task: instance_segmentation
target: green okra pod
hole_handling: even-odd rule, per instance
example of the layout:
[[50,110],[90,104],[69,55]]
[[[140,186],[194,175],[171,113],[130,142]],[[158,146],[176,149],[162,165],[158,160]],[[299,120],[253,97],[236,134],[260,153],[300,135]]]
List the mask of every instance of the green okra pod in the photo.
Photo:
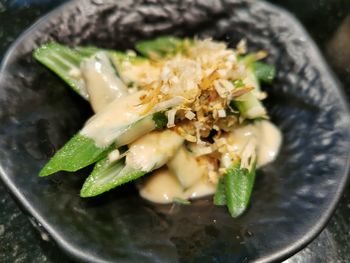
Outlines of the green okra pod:
[[226,195],[225,182],[224,178],[220,178],[219,182],[218,183],[216,191],[214,197],[213,201],[215,205],[221,206],[226,205]]
[[226,200],[227,205],[229,212],[232,217],[237,217],[241,215],[247,208],[249,203],[253,187],[255,178],[255,164],[251,171],[244,169],[240,168],[238,164],[234,164],[227,172],[224,177],[225,184]]

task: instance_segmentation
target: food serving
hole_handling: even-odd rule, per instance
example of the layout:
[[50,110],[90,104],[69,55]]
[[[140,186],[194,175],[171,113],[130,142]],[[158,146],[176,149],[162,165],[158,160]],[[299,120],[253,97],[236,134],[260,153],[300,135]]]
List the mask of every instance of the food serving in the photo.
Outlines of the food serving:
[[267,97],[267,93],[261,90],[261,84],[271,84],[275,74],[275,67],[260,61],[267,56],[267,52],[263,51],[248,54],[245,41],[240,41],[235,49],[228,47],[226,43],[207,39],[181,39],[173,37],[161,37],[136,43],[134,51],[123,52],[92,47],[80,47],[72,48],[56,43],[46,44],[34,51],[34,57],[58,75],[75,91],[90,103],[95,114],[89,119],[81,130],[59,150],[40,172],[40,176],[47,176],[60,171],[74,172],[94,163],[94,168],[86,180],[80,192],[81,197],[90,197],[98,195],[118,186],[142,177],[137,183],[140,195],[147,200],[157,203],[169,203],[176,202],[188,205],[192,199],[214,194],[214,205],[226,205],[232,217],[236,217],[242,214],[248,206],[255,178],[256,169],[275,160],[283,137],[277,127],[269,121],[268,113],[261,101]]

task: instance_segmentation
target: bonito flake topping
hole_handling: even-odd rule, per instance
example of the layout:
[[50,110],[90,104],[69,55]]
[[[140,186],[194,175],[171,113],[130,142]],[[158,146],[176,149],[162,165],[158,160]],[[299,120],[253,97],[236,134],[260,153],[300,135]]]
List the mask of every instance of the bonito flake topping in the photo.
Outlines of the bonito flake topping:
[[[168,121],[167,128],[173,128],[188,141],[203,144],[206,137],[214,130],[218,132],[231,130],[245,119],[249,119],[251,117],[239,114],[239,106],[234,106],[234,100],[243,105],[249,103],[252,96],[257,102],[267,95],[260,91],[258,83],[252,71],[251,62],[255,60],[254,56],[250,55],[248,59],[242,56],[245,44],[241,42],[239,52],[229,47],[224,43],[214,41],[210,39],[200,40],[196,39],[191,42],[187,41],[186,47],[172,56],[157,59],[150,62],[133,65],[128,64],[128,76],[132,72],[144,72],[143,82],[138,83],[139,89],[144,89],[148,91],[146,95],[141,98],[143,102],[148,105],[144,114],[149,112],[160,103],[181,97],[184,102],[167,113]],[[250,109],[252,114],[265,118],[267,113],[260,104]]]

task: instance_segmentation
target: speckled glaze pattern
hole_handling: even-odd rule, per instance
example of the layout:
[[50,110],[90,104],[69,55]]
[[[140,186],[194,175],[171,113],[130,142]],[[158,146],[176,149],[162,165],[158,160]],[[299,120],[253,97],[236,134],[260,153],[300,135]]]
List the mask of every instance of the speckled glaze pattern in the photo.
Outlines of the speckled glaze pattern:
[[[349,160],[350,137],[349,128],[349,114],[339,87],[314,45],[296,21],[289,14],[266,3],[246,0],[218,1],[191,0],[173,1],[118,1],[87,0],[72,2],[55,11],[37,23],[14,44],[4,61],[0,79],[0,170],[1,178],[19,202],[33,219],[37,228],[57,242],[60,247],[76,260],[90,262],[265,262],[280,260],[295,252],[310,241],[322,228],[329,218],[345,185]],[[56,77],[32,60],[31,51],[43,43],[54,40],[70,45],[93,45],[109,48],[124,49],[131,48],[136,41],[164,34],[187,36],[212,37],[235,45],[241,38],[246,38],[251,50],[267,49],[270,54],[268,61],[276,65],[278,73],[275,83],[266,89],[270,95],[266,103],[274,121],[282,130],[284,137],[281,153],[277,160],[259,171],[250,209],[239,219],[232,219],[224,208],[213,206],[210,198],[195,201],[191,206],[169,205],[155,205],[140,198],[131,183],[95,199],[81,199],[78,195],[80,187],[90,169],[74,174],[61,173],[48,178],[37,178],[37,173],[50,156],[78,130],[91,113],[88,104],[72,92]]]

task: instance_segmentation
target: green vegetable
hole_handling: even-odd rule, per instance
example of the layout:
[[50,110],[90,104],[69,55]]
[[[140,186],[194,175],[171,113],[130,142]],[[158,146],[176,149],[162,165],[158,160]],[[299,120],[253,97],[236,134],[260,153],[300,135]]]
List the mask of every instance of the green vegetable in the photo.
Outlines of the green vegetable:
[[255,54],[249,54],[245,56],[239,56],[237,57],[238,61],[244,61],[245,64],[253,70],[256,77],[259,81],[267,84],[271,84],[274,79],[276,75],[276,68],[272,65],[265,63],[266,62],[256,61],[256,59]]
[[86,58],[88,58],[95,54],[96,53],[102,51],[113,52],[110,50],[104,49],[93,47],[75,47],[74,50],[75,51],[79,53],[82,56]]
[[[113,146],[105,148],[98,148],[93,140],[82,135],[78,133],[64,145],[44,167],[40,172],[39,176],[45,176],[50,175],[59,171],[67,171],[72,172],[76,171],[96,162],[106,156],[110,151]],[[124,145],[144,134],[149,132],[149,129],[140,130],[139,124],[141,123],[142,119],[124,128],[120,129],[122,130],[116,141],[119,147]],[[138,131],[131,135],[133,129]],[[129,132],[128,136],[124,135]],[[143,118],[146,119],[147,117]]]
[[66,171],[73,172],[83,168],[101,159],[107,155],[111,148],[100,148],[96,147],[94,141],[80,134],[77,134],[66,143],[43,168],[40,172],[38,176],[47,176],[51,174],[55,173],[59,171]]
[[135,48],[139,53],[148,58],[156,60],[164,57],[169,55],[173,55],[176,53],[181,52],[186,48],[188,40],[184,39],[180,39],[175,37],[166,36],[162,36],[151,40],[147,40],[138,42],[135,46]]
[[262,118],[266,116],[267,115],[266,110],[259,99],[253,94],[250,92],[246,94],[245,94],[240,97],[241,100],[233,100],[234,108],[237,108],[240,113],[240,115],[247,119],[253,119]]
[[84,84],[80,76],[74,77],[72,73],[73,71],[80,72],[80,64],[83,58],[84,58],[81,54],[70,48],[56,43],[49,43],[42,46],[35,50],[33,54],[34,58],[47,67],[55,73],[62,79],[76,92],[87,100],[88,96]]
[[54,42],[52,43],[45,44],[35,50],[33,54],[34,58],[58,75],[63,80],[76,92],[84,98],[88,100],[88,94],[84,82],[80,73],[80,66],[83,59],[87,58],[101,51],[106,51],[111,57],[114,65],[116,66],[123,61],[127,60],[133,63],[137,63],[145,61],[145,58],[138,56],[130,56],[122,52],[92,47],[79,47],[72,49],[66,46]]
[[129,61],[131,63],[141,63],[146,61],[149,60],[145,58],[140,56],[133,56],[129,55],[126,53],[116,51],[112,51],[114,52],[111,52],[111,55],[114,60],[115,63],[120,63],[124,61]]
[[[130,87],[134,87],[134,83],[131,79],[126,79],[124,74],[130,71],[130,67],[126,65],[137,65],[141,66],[143,64],[147,64],[148,59],[143,57],[134,55],[130,55],[127,53],[111,50],[95,48],[96,47],[77,47],[75,50],[85,57],[87,58],[91,58],[91,56],[95,55],[102,52],[107,53],[113,68],[115,69],[116,74],[118,78],[124,82],[126,86]],[[129,62],[125,65],[124,62]]]
[[79,133],[66,143],[43,168],[38,176],[45,176],[50,175],[59,171],[66,171],[73,172],[83,168],[105,157],[110,152],[113,147],[120,147],[128,144],[140,137],[150,132],[155,129],[154,114],[142,118],[133,123],[116,131],[117,136],[115,140],[115,144],[106,148],[99,148],[95,146],[95,142],[91,139],[84,136]]
[[233,84],[235,88],[241,88],[245,86],[245,85],[241,79],[236,79],[238,80],[233,81]]
[[[110,163],[107,157],[98,163],[92,173],[85,182],[80,194],[84,197],[93,196],[100,194],[117,186],[136,179],[162,166],[169,161],[172,155],[168,153],[172,151],[175,152],[183,144],[183,138],[179,139],[180,136],[173,132],[166,131],[164,132],[170,133],[178,139],[176,140],[172,140],[170,139],[168,144],[163,146],[147,160],[146,166],[140,165],[140,160],[135,159],[134,153],[131,151],[126,154],[125,161],[120,160],[115,163]],[[162,136],[162,133],[153,133],[153,135],[148,134],[144,136]]]
[[[95,141],[79,133],[64,145],[43,168],[40,172],[39,176],[47,176],[59,171],[66,171],[73,172],[95,163],[94,169],[83,185],[80,193],[81,197],[90,197],[98,195],[120,185],[136,179],[167,163],[170,170],[174,172],[184,188],[191,186],[197,180],[188,181],[192,178],[196,178],[196,171],[191,168],[186,171],[181,170],[181,165],[184,161],[189,162],[187,152],[181,157],[180,153],[183,146],[183,138],[176,140],[161,140],[157,137],[155,141],[161,146],[157,152],[151,155],[147,162],[142,161],[131,147],[129,151],[123,153],[118,161],[109,161],[108,154],[114,149],[125,146],[146,134],[143,138],[148,142],[147,134],[155,129],[162,129],[166,127],[168,121],[165,112],[168,108],[163,107],[162,109],[157,108],[158,112],[141,117],[141,115],[130,120],[120,128],[119,123],[106,137],[106,147],[97,147]],[[93,65],[97,62],[92,59],[108,62],[109,70],[103,69],[104,73],[116,73],[119,80],[128,69],[123,62],[139,63],[146,62],[145,69],[148,65],[148,58],[155,60],[165,58],[183,52],[194,42],[188,39],[181,39],[174,37],[165,36],[150,40],[142,41],[136,44],[136,50],[143,56],[134,56],[127,53],[111,50],[92,47],[78,47],[74,49],[55,43],[46,44],[35,50],[33,54],[38,61],[50,69],[66,82],[72,89],[86,99],[88,99],[88,88],[85,83],[86,77],[82,61],[89,63],[89,57]],[[253,153],[248,159],[241,160],[243,164],[251,170],[241,168],[241,164],[235,163],[229,168],[223,178],[219,180],[215,195],[213,200],[215,205],[226,205],[232,217],[239,217],[248,207],[255,179],[256,166]],[[230,103],[247,121],[260,119],[266,117],[266,110],[255,92],[260,92],[260,82],[270,84],[275,77],[276,71],[274,67],[268,64],[257,61],[254,53],[246,56],[237,58],[247,66],[247,77],[233,81],[235,89],[239,89],[249,85],[255,87],[254,91],[245,90],[245,94],[239,96]],[[181,198],[174,198],[172,202],[187,205],[191,202]],[[125,81],[137,83],[137,81],[125,74]],[[106,58],[91,57],[102,51]],[[247,147],[247,153],[257,150],[254,143],[254,147]],[[167,130],[160,132],[154,132],[150,135],[164,134]],[[188,178],[188,172],[193,173]],[[175,132],[174,136],[178,136]]]
[[256,61],[253,66],[255,70],[255,74],[258,80],[265,83],[270,84],[271,84],[274,79],[276,74],[276,70],[274,66],[267,64],[263,62]]
[[213,202],[214,200],[214,204],[219,206],[226,205],[226,195],[225,182],[224,178],[220,178],[219,182],[218,183],[216,191],[214,197]]
[[165,112],[158,112],[153,114],[153,120],[155,123],[157,129],[161,129],[166,127],[168,120],[166,114],[165,116]]
[[146,61],[146,59],[140,56],[131,56],[124,52],[117,51],[108,49],[104,49],[93,47],[76,47],[74,50],[78,52],[81,55],[85,57],[89,57],[93,55],[98,52],[103,51],[108,52],[109,55],[113,58],[113,62],[118,63],[119,63],[126,60],[131,62],[132,63],[142,62]]
[[109,162],[108,158],[105,158],[97,163],[94,168],[91,174],[86,180],[81,190],[80,195],[82,197],[92,197],[98,195],[130,181],[134,180],[146,174],[146,172],[139,171],[124,165],[124,160],[120,160],[114,163]]
[[121,134],[120,133],[116,139],[117,146],[121,146],[126,145],[133,142],[135,140],[148,133],[152,131],[156,128],[156,125],[154,121],[154,114],[152,115],[148,115],[142,118],[131,124],[124,129]]
[[182,198],[175,197],[173,200],[173,202],[178,204],[185,205],[190,205],[191,203],[190,201]]
[[[240,113],[240,115],[246,119],[253,119],[265,117],[267,114],[266,110],[261,101],[257,98],[255,94],[251,91],[239,97],[232,101],[232,108],[237,108]],[[232,83],[235,85],[242,85],[245,81],[249,81],[249,82],[254,84],[256,91],[260,92],[260,85],[254,70],[254,64],[251,60],[251,56],[247,55],[244,59],[244,61],[247,67],[247,76],[242,83],[236,80]]]
[[225,184],[226,198],[227,206],[231,216],[236,217],[240,216],[246,209],[249,203],[254,183],[256,169],[255,164],[250,172],[246,169],[241,169],[237,163],[228,170],[224,177]]

